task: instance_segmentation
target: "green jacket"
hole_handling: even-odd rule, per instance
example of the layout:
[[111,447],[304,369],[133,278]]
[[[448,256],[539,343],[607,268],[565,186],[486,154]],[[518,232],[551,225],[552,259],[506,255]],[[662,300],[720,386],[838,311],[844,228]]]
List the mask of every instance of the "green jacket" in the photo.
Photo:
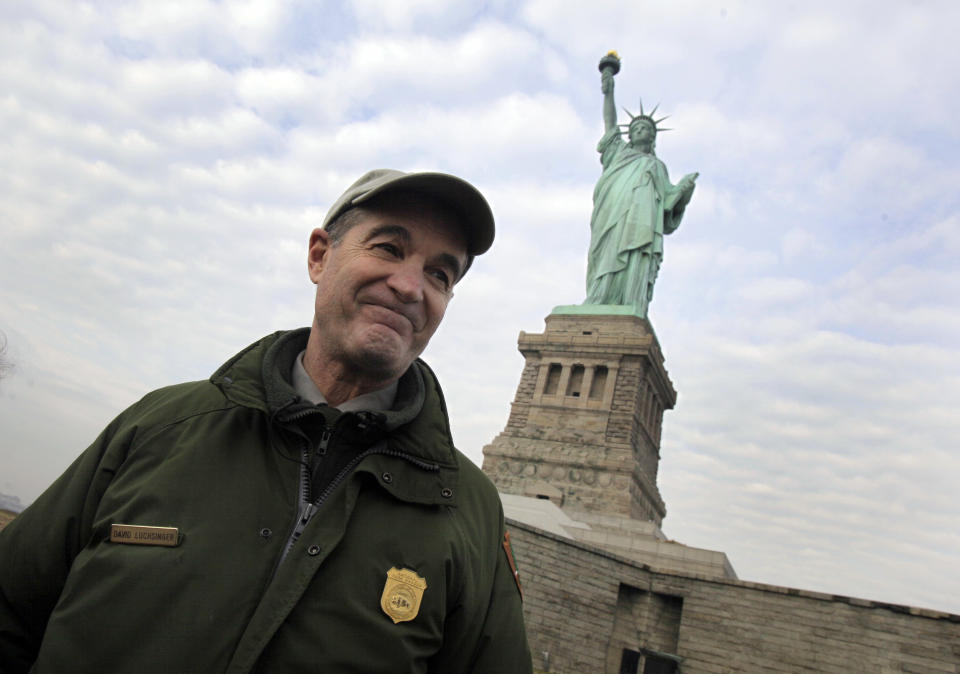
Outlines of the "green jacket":
[[[183,384],[152,392],[121,414],[54,484],[0,533],[0,671],[50,672],[387,672],[531,672],[530,657],[523,627],[520,595],[504,540],[503,510],[493,485],[452,443],[444,400],[434,374],[419,360],[400,381],[397,410],[386,413],[340,413],[324,406],[305,406],[285,380],[294,356],[305,345],[306,330],[270,335],[237,355],[206,381]],[[177,546],[136,545],[110,541],[111,524],[176,527]],[[319,436],[325,448],[332,435],[331,454],[341,458],[334,476],[309,462]],[[305,501],[319,504],[297,540],[289,545]],[[407,584],[387,580],[389,570],[406,571]]]

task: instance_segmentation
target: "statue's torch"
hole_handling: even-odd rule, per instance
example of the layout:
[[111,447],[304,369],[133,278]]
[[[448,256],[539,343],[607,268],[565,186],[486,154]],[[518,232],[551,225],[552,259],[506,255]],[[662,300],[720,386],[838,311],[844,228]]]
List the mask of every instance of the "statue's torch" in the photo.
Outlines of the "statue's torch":
[[620,69],[620,59],[616,51],[612,50],[602,57],[599,63],[599,69],[601,73],[609,71],[611,75],[616,75]]

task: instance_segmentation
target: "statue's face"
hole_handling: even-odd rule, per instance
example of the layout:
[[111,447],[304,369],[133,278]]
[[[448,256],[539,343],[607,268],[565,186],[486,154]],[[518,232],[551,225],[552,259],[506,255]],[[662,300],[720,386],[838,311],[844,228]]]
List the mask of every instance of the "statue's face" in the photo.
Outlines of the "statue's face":
[[652,124],[645,120],[641,120],[632,124],[629,128],[629,136],[630,144],[634,146],[643,146],[652,144],[656,135],[656,131]]

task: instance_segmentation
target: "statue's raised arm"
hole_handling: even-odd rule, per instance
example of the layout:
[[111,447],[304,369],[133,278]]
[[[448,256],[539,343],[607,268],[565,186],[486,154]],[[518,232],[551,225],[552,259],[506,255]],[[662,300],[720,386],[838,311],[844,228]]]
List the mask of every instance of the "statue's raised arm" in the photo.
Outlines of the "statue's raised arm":
[[614,76],[619,70],[619,58],[612,52],[602,59],[600,63],[601,79],[601,90],[604,96],[603,103],[603,117],[605,128],[605,132],[617,127],[617,116],[614,97]]
[[676,230],[694,190],[697,173],[687,174],[676,186],[670,183],[666,167],[654,154],[659,121],[652,118],[657,108],[645,115],[641,104],[639,115],[630,115],[630,122],[626,125],[627,143],[622,139],[614,99],[614,75],[620,70],[620,60],[614,51],[599,61],[605,132],[598,145],[603,171],[594,191],[594,206],[591,222],[591,240],[588,260],[586,304],[631,306],[637,315],[645,317],[663,255],[663,236]]

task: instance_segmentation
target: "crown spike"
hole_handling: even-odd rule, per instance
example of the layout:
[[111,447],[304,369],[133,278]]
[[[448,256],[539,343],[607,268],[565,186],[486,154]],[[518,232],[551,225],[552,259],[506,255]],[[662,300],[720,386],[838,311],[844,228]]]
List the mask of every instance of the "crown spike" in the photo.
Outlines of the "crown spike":
[[643,110],[642,103],[642,99],[639,100],[640,112],[638,115],[634,115],[625,107],[621,108],[629,116],[630,122],[626,124],[618,124],[618,126],[627,130],[620,133],[627,134],[630,126],[641,120],[650,124],[654,128],[655,132],[667,131],[674,130],[671,128],[662,128],[658,125],[671,117],[668,115],[655,119],[653,116],[658,110],[660,103],[658,102],[648,114]]

